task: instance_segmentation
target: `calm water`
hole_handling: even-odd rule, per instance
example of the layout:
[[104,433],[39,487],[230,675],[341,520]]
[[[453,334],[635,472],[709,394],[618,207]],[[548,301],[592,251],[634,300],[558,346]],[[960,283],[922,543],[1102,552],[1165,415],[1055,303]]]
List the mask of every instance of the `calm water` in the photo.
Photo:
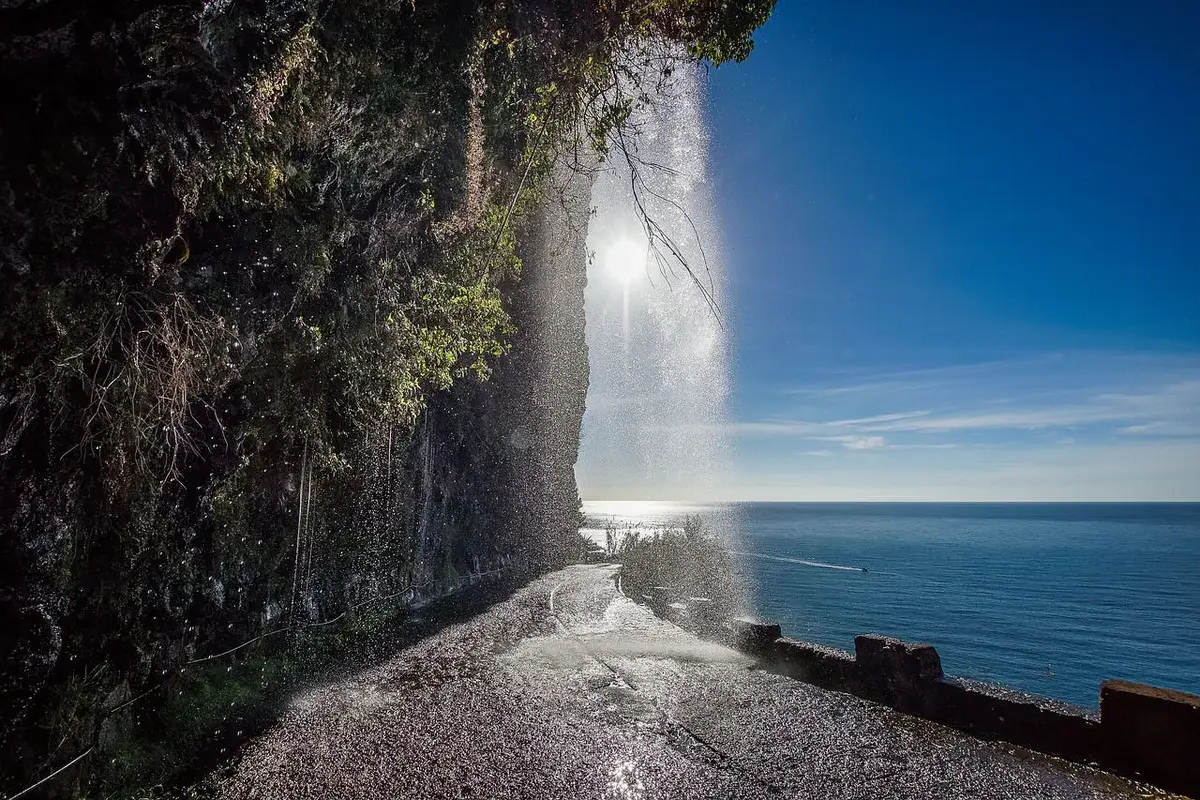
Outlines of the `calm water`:
[[[734,507],[744,568],[756,590],[759,616],[781,622],[785,635],[851,650],[857,633],[882,633],[937,646],[947,673],[993,681],[1088,706],[1096,706],[1100,680],[1124,678],[1200,693],[1200,504],[747,504]],[[592,526],[606,518],[655,525],[696,508],[661,504],[632,505],[584,504]]]

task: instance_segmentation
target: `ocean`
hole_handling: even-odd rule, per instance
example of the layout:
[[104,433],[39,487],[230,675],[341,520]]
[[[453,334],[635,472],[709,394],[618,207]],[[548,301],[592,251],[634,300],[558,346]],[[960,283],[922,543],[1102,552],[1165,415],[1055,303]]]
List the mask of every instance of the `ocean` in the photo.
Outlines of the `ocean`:
[[780,622],[785,636],[852,650],[856,633],[879,633],[936,645],[947,674],[984,680],[1095,708],[1100,681],[1117,677],[1200,694],[1200,504],[1055,503],[961,504],[929,503],[754,503],[720,507],[679,504],[585,502],[586,525],[596,536],[610,522],[656,528],[688,514],[728,519],[759,618]]

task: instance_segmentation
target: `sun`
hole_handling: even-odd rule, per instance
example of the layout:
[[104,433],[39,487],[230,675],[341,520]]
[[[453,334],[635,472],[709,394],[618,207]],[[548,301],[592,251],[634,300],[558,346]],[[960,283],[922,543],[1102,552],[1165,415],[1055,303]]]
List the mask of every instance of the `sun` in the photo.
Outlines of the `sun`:
[[603,263],[606,272],[620,283],[627,287],[645,276],[647,265],[647,252],[645,247],[630,239],[625,238],[618,241],[608,247],[604,254]]

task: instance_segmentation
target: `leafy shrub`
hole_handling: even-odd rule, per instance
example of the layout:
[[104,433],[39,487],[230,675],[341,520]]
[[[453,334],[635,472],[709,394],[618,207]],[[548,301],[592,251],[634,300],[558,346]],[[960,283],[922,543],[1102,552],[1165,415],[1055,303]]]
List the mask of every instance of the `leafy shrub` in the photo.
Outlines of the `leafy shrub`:
[[740,610],[742,600],[738,592],[739,578],[732,556],[719,537],[706,531],[702,519],[690,514],[677,525],[649,531],[636,526],[613,527],[608,531],[609,549],[613,558],[621,564],[620,577],[623,591],[634,598],[655,593],[654,587],[668,587],[680,598],[701,597],[709,599],[714,614],[725,616]]

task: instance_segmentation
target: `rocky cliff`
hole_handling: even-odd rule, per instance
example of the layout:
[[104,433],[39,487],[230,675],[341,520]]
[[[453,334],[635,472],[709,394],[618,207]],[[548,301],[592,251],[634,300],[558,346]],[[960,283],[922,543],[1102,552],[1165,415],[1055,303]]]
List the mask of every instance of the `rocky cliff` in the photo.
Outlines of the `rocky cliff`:
[[[563,562],[579,517],[573,471],[587,381],[582,309],[589,178],[576,153],[606,149],[639,97],[634,77],[683,57],[720,61],[743,56],[772,3],[557,0],[212,0],[130,0],[112,7],[80,0],[0,0],[0,68],[6,89],[0,119],[0,592],[0,793],[17,790],[83,758],[70,787],[127,785],[144,777],[123,748],[137,730],[161,733],[187,673],[214,667],[209,656],[232,651],[232,661],[293,651],[306,632],[382,598],[410,599],[505,563],[534,570]],[[202,686],[202,704],[175,708],[181,716],[220,715],[219,695]]]

